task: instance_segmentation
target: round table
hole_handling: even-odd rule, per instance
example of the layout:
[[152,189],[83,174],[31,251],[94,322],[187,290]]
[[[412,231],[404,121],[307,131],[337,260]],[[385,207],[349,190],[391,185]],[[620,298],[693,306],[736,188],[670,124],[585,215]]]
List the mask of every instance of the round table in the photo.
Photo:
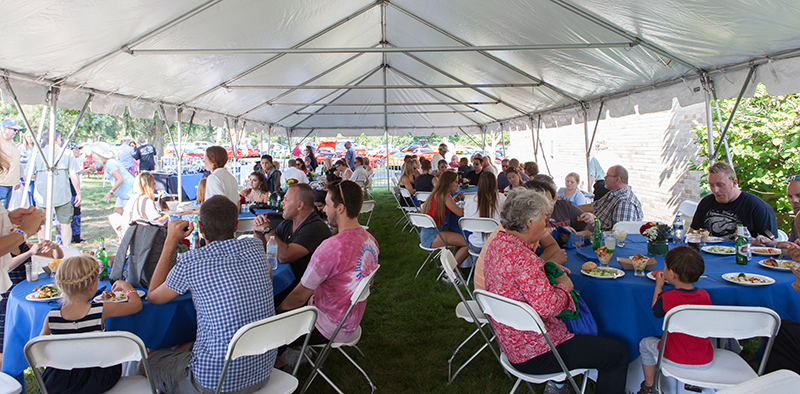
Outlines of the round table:
[[[651,307],[655,281],[645,277],[635,277],[633,271],[626,271],[625,276],[615,279],[599,279],[586,276],[580,272],[581,265],[588,260],[598,261],[590,246],[586,245],[580,252],[574,249],[567,249],[568,259],[566,265],[571,271],[570,277],[581,296],[589,306],[598,325],[600,335],[618,340],[626,346],[632,361],[639,356],[638,343],[645,336],[661,336],[663,320],[654,317]],[[800,296],[790,287],[796,277],[789,271],[783,272],[762,267],[756,263],[768,257],[755,255],[747,265],[736,265],[734,256],[722,256],[701,252],[705,262],[705,273],[694,286],[707,291],[714,305],[760,306],[772,309],[784,319],[800,321]],[[775,279],[776,283],[766,286],[744,286],[722,280],[721,274],[739,272],[765,275]],[[627,257],[637,254],[646,254],[647,245],[644,237],[638,234],[628,235],[624,248],[616,247],[614,257]],[[657,263],[654,269],[664,269],[664,257],[655,257]],[[621,268],[613,257],[610,266]],[[672,289],[671,285],[665,283],[665,290]],[[733,246],[729,241],[720,245]]]
[[[186,293],[166,304],[154,305],[143,299],[143,309],[136,314],[105,319],[106,331],[127,331],[135,334],[141,338],[148,349],[163,349],[189,342],[195,339],[197,327],[196,314],[190,293]],[[15,286],[8,299],[6,316],[2,371],[14,377],[24,385],[23,374],[28,365],[23,352],[25,344],[31,339],[40,335],[46,316],[51,309],[59,307],[56,301],[29,301],[24,298],[33,291],[33,287],[54,282],[47,274],[41,274],[37,282],[22,282]],[[273,295],[278,294],[289,286],[294,279],[294,274],[289,264],[280,264],[273,272]],[[111,283],[107,281],[100,281],[97,288],[111,289]]]

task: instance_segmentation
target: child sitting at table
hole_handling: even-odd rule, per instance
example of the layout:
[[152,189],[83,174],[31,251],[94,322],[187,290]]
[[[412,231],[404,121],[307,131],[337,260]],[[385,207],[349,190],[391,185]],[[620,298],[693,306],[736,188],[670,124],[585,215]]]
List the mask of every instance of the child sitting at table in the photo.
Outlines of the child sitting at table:
[[[88,256],[72,257],[62,260],[56,272],[55,282],[62,295],[61,306],[50,311],[45,319],[41,335],[55,335],[104,331],[104,323],[105,318],[130,315],[139,312],[142,308],[142,301],[137,292],[129,283],[120,280],[114,283],[111,290],[123,292],[127,295],[127,303],[99,303],[92,300],[98,287],[99,265],[98,260]],[[87,368],[75,368],[71,370],[63,370],[52,368],[45,369],[42,378],[49,393],[81,393],[86,394],[106,392],[118,382],[121,376],[121,364],[104,368],[99,367]]]
[[[656,318],[663,318],[669,310],[680,305],[688,304],[701,305],[711,305],[710,295],[704,290],[692,287],[704,272],[704,261],[699,252],[691,247],[683,245],[673,248],[665,255],[665,267],[663,271],[655,273],[656,283],[653,299],[653,312]],[[663,362],[675,365],[683,368],[700,369],[707,369],[713,361],[714,352],[709,338],[700,338],[680,333],[672,333],[667,336]],[[637,394],[648,394],[653,392],[653,388],[660,345],[660,337],[644,337],[640,343],[641,360],[645,379],[641,384],[640,389]],[[662,292],[665,281],[673,285],[675,289]]]

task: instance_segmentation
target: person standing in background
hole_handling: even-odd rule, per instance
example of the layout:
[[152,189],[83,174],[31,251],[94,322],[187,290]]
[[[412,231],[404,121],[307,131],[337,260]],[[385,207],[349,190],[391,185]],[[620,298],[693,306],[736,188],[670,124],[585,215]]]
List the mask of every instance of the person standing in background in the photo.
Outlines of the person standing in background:
[[133,176],[135,176],[134,149],[130,145],[131,140],[128,136],[123,136],[120,144],[117,150],[117,155],[120,162],[127,171]]
[[[345,143],[346,153],[344,157],[344,159],[346,163],[349,167],[351,171],[355,169],[355,159],[356,155],[354,149],[352,148],[351,141],[350,143],[349,141]],[[348,178],[343,178],[346,179]]]
[[156,151],[153,145],[146,143],[146,139],[142,136],[138,137],[139,146],[135,152],[134,156],[133,156],[135,160],[139,160],[139,172],[149,171],[153,171],[155,168],[155,155]]
[[5,119],[0,126],[0,148],[4,153],[10,165],[4,171],[0,172],[0,202],[2,202],[4,208],[8,209],[9,204],[13,190],[20,186],[21,167],[21,156],[13,140],[14,136],[21,127],[14,121],[10,119]]

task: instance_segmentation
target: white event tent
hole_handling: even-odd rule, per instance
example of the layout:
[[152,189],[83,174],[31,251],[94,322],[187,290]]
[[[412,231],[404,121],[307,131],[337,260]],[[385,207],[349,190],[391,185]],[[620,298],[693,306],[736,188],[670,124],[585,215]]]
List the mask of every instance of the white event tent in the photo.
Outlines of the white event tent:
[[613,116],[670,109],[675,99],[684,106],[705,101],[708,114],[711,100],[752,94],[757,83],[764,83],[772,95],[800,92],[800,4],[795,0],[754,1],[750,0],[512,0],[490,1],[462,0],[306,0],[284,1],[222,0],[132,0],[126,1],[4,0],[0,28],[0,92],[4,101],[19,104],[53,103],[57,106],[120,115],[127,106],[134,117],[151,118],[156,110],[169,121],[181,120],[286,136],[383,135],[441,135],[489,133],[523,126],[533,130],[571,117],[585,124],[587,159],[592,146],[588,123],[609,113]]

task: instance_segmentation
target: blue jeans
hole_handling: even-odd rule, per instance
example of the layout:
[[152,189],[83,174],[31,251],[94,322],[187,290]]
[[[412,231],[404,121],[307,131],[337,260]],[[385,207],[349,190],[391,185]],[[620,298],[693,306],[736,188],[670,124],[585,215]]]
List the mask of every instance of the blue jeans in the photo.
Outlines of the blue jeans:
[[9,204],[13,190],[14,186],[0,186],[0,201],[3,205],[5,209],[8,209]]

